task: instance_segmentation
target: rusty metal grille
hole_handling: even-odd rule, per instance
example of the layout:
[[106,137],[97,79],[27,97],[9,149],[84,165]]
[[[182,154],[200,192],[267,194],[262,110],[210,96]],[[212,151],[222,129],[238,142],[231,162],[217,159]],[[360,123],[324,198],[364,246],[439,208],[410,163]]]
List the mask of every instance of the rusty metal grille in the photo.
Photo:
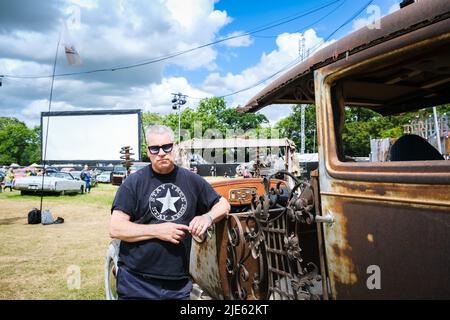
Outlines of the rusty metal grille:
[[[284,202],[284,206],[270,198],[269,191],[265,196],[255,200],[252,210],[245,212],[230,215],[227,225],[228,234],[227,257],[227,268],[230,290],[232,299],[249,299],[248,283],[251,283],[251,293],[254,298],[281,300],[293,300],[317,298],[317,295],[312,294],[310,288],[314,286],[320,276],[317,267],[311,262],[305,264],[302,260],[299,235],[299,227],[301,223],[312,224],[314,219],[311,213],[313,206],[310,199],[313,193],[295,188],[300,191],[294,195],[291,191],[288,202]],[[249,260],[250,256],[258,263],[258,272],[249,273]]]

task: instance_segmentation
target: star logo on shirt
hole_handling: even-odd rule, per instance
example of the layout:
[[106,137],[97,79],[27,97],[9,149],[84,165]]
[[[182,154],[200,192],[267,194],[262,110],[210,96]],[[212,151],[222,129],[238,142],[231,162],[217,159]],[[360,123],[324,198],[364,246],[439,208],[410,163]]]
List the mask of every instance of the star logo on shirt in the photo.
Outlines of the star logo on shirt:
[[161,198],[156,198],[156,200],[163,204],[163,206],[161,210],[161,213],[163,213],[168,210],[175,212],[177,211],[175,205],[175,203],[181,198],[179,197],[172,197],[169,190],[167,190],[165,197]]
[[181,189],[177,186],[171,183],[160,184],[150,195],[149,200],[149,206],[150,210],[154,217],[159,220],[172,222],[176,221],[182,217],[185,213],[187,209],[187,200],[185,195]]

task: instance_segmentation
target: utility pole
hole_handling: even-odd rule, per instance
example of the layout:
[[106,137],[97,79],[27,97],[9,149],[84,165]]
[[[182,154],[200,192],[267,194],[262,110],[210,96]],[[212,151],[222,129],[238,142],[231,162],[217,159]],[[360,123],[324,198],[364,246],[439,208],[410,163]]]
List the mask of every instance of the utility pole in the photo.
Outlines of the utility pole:
[[436,107],[433,107],[434,120],[435,128],[435,135],[438,148],[438,150],[442,155],[441,137],[441,132],[440,127],[438,121],[437,112]]
[[172,102],[172,109],[174,110],[178,110],[178,143],[182,142],[181,141],[181,106],[185,104],[187,96],[180,93],[172,93],[173,97]]
[[[306,138],[305,133],[305,110],[306,106],[305,104],[301,104],[301,140],[300,153],[303,154],[305,153],[305,142]],[[306,58],[305,43],[305,38],[301,34],[299,41],[299,56],[301,61],[302,61]]]

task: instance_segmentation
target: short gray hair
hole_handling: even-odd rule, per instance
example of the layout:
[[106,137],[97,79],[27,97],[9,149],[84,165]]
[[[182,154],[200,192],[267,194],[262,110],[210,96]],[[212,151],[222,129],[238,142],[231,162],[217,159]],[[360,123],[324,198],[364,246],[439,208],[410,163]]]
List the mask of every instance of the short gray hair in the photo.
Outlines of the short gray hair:
[[151,125],[147,127],[145,133],[147,142],[150,135],[159,134],[157,135],[168,134],[173,142],[175,138],[175,136],[173,131],[170,127],[163,125],[159,125],[155,124],[157,125]]

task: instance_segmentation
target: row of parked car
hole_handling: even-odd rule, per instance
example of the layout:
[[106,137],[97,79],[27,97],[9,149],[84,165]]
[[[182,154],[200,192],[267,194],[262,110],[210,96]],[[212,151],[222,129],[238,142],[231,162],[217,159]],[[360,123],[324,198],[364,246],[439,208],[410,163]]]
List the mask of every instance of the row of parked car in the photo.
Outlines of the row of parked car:
[[[86,183],[81,178],[82,171],[75,168],[66,167],[60,169],[52,167],[46,170],[45,178],[41,175],[25,176],[20,176],[15,178],[13,184],[13,189],[21,191],[21,194],[35,193],[40,191],[63,194],[74,193],[84,193],[86,189]],[[131,174],[149,164],[147,163],[137,163],[131,167],[128,173],[125,167],[121,166],[115,166],[108,170],[103,171],[96,169],[90,171],[91,187],[95,187],[99,183],[112,183],[115,185],[120,185],[127,175]]]
[[[47,168],[45,176],[40,175],[22,176],[15,176],[13,183],[13,189],[21,191],[21,194],[25,194],[34,193],[42,191],[49,193],[69,194],[70,193],[84,193],[86,189],[86,183],[81,178],[82,171],[74,168],[63,168],[60,172],[58,168],[51,167]],[[90,170],[90,182],[91,188],[96,186],[98,182],[98,178],[101,173],[97,170]]]
[[85,182],[68,172],[57,172],[52,171],[46,172],[45,176],[29,176],[16,178],[13,183],[13,189],[20,190],[22,194],[34,193],[42,191],[62,194],[73,193],[84,193],[86,186]]

